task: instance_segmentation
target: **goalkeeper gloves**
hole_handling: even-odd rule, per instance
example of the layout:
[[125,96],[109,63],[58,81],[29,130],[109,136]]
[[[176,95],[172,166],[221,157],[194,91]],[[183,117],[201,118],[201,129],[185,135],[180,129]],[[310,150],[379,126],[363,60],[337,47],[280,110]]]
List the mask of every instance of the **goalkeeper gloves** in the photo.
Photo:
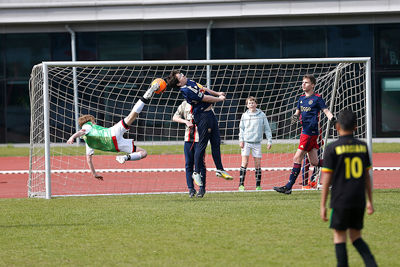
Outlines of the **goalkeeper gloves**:
[[291,122],[292,124],[296,124],[297,123],[299,119],[299,115],[294,114],[291,118]]

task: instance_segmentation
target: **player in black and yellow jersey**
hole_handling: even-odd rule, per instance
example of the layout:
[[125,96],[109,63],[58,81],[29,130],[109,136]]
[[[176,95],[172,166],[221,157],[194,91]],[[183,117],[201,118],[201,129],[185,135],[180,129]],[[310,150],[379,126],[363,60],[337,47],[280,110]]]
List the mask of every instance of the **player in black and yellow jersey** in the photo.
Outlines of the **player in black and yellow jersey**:
[[352,135],[356,127],[356,115],[350,110],[343,110],[338,117],[336,128],[340,135],[339,139],[328,146],[325,151],[324,160],[322,171],[323,187],[321,198],[320,216],[324,221],[328,221],[326,213],[326,202],[329,191],[329,186],[332,185],[330,206],[332,210],[330,221],[330,227],[334,232],[334,241],[337,260],[337,266],[348,266],[348,261],[346,245],[347,236],[347,232],[352,243],[362,257],[366,266],[377,266],[374,258],[368,246],[361,236],[361,232],[365,210],[367,207],[367,213],[371,215],[374,211],[372,199],[372,186],[369,171],[372,167],[366,143],[357,139]]

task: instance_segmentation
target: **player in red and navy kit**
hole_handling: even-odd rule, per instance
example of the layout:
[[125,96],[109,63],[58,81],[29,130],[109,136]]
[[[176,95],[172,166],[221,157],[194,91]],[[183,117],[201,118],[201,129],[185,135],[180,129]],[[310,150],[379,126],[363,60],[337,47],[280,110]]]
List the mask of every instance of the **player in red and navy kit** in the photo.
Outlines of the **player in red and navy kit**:
[[186,78],[184,74],[177,70],[174,70],[167,79],[169,86],[173,88],[179,87],[182,94],[187,102],[191,105],[195,123],[197,127],[199,135],[199,140],[195,154],[195,170],[192,176],[196,184],[200,186],[197,197],[203,197],[205,193],[206,177],[200,173],[204,173],[205,165],[204,158],[207,145],[209,140],[211,145],[212,156],[217,169],[216,175],[230,181],[234,178],[224,170],[221,159],[220,145],[221,141],[217,119],[212,108],[212,104],[215,103],[224,101],[226,97],[224,92],[216,92],[210,89],[204,87],[200,84]]
[[288,182],[285,186],[277,187],[272,188],[277,192],[287,194],[291,194],[293,186],[300,172],[301,166],[301,162],[307,152],[312,166],[321,166],[321,163],[318,159],[318,152],[319,144],[318,146],[319,124],[319,115],[320,111],[323,111],[330,121],[335,118],[326,106],[325,102],[322,97],[314,92],[316,81],[315,77],[312,75],[304,75],[302,82],[302,89],[305,94],[300,97],[297,106],[295,113],[292,117],[292,123],[296,123],[300,118],[302,123],[302,131],[300,137],[300,143],[293,159],[294,164]]
[[[179,123],[185,124],[184,146],[185,164],[186,178],[187,186],[189,190],[189,198],[195,197],[197,192],[194,186],[193,180],[192,176],[194,171],[194,158],[198,143],[199,137],[198,133],[197,128],[194,124],[194,121],[192,111],[192,106],[185,101],[183,101],[179,106],[173,116],[172,120]],[[201,174],[204,178],[206,175],[206,169],[204,168]]]

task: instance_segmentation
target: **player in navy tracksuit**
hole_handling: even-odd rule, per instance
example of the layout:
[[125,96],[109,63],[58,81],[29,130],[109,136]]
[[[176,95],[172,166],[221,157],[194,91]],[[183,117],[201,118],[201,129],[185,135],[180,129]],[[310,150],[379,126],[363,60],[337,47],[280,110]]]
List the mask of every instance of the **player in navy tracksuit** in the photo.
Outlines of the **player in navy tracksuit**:
[[200,186],[197,197],[203,197],[205,193],[206,177],[201,175],[202,171],[205,167],[204,157],[208,141],[210,141],[211,145],[212,156],[217,169],[216,175],[230,181],[234,178],[224,170],[221,159],[220,144],[221,143],[219,131],[218,122],[212,108],[213,103],[224,101],[226,97],[224,92],[216,92],[210,89],[204,87],[200,84],[186,78],[184,74],[179,71],[174,70],[167,79],[169,86],[173,88],[179,87],[181,92],[185,99],[193,108],[193,112],[194,120],[198,130],[199,136],[199,140],[195,154],[195,170],[193,174],[193,179],[196,184]]
[[311,75],[304,75],[302,82],[302,87],[304,95],[300,96],[295,113],[292,117],[292,123],[296,123],[300,118],[302,122],[302,131],[300,137],[300,143],[293,159],[294,164],[288,182],[285,186],[277,187],[272,188],[277,192],[287,194],[291,194],[293,186],[300,172],[301,166],[301,162],[304,158],[305,154],[308,153],[309,159],[312,165],[321,167],[321,163],[318,159],[318,152],[319,144],[318,146],[319,124],[319,112],[322,110],[328,118],[330,120],[335,120],[332,114],[326,106],[325,102],[322,97],[314,92],[316,81],[315,77]]

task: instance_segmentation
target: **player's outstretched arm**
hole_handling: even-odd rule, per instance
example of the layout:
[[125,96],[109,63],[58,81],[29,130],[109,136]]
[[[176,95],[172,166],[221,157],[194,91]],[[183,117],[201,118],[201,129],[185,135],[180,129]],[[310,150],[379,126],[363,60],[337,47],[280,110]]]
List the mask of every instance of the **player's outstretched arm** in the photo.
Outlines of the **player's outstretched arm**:
[[95,178],[99,180],[103,180],[103,177],[102,176],[97,174],[92,161],[92,155],[87,155],[86,158],[87,158],[87,162],[91,171],[91,172],[94,177]]
[[217,97],[216,96],[204,95],[202,99],[203,102],[211,103],[215,103],[224,101],[227,98],[223,95],[221,95]]
[[226,96],[226,93],[224,92],[217,92],[208,88],[203,87],[203,89],[213,96],[219,97],[220,96]]
[[80,137],[84,135],[85,135],[85,131],[81,129],[82,130],[80,130],[74,134],[67,140],[67,144],[73,144],[73,143],[75,139]]

